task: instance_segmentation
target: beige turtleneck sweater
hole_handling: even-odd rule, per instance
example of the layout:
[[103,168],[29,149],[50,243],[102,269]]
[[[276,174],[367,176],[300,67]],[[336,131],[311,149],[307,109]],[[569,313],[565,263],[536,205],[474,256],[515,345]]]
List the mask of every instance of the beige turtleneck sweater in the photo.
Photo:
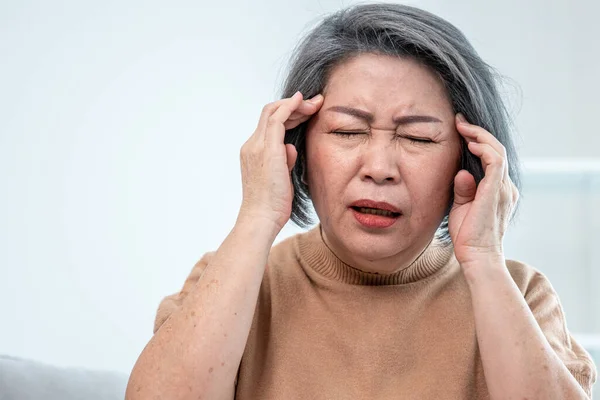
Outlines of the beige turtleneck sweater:
[[[239,368],[236,390],[236,400],[325,399],[345,400],[370,399],[489,399],[478,347],[469,288],[450,245],[444,246],[434,241],[411,266],[394,274],[386,275],[363,272],[344,263],[334,255],[323,241],[320,224],[309,231],[286,239],[271,249],[246,347]],[[589,396],[596,377],[595,367],[589,355],[570,335],[558,297],[546,277],[528,265],[508,260],[506,265],[550,344]],[[155,332],[184,299],[210,261],[212,253],[207,253],[195,266],[179,293],[166,297],[159,306],[154,327]]]

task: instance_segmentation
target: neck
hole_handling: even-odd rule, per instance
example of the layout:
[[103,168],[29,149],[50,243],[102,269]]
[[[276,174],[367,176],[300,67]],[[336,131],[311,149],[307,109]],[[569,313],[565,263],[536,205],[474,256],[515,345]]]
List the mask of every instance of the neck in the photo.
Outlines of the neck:
[[430,245],[434,239],[433,235],[430,239],[418,243],[396,254],[389,256],[376,259],[369,259],[361,256],[354,253],[333,236],[328,235],[321,225],[319,227],[323,241],[330,251],[345,264],[361,271],[376,274],[382,274],[386,275],[395,273],[404,270],[414,263],[424,252]]
[[297,236],[298,255],[301,263],[307,271],[312,271],[333,282],[355,285],[399,285],[423,282],[451,269],[443,268],[449,265],[456,266],[453,260],[453,248],[451,244],[445,244],[435,240],[409,265],[410,261],[407,259],[399,269],[397,264],[388,268],[397,272],[391,273],[386,273],[383,268],[377,267],[378,272],[369,272],[365,270],[370,266],[359,261],[353,261],[347,258],[349,262],[341,259],[324,240],[320,224],[304,234]]

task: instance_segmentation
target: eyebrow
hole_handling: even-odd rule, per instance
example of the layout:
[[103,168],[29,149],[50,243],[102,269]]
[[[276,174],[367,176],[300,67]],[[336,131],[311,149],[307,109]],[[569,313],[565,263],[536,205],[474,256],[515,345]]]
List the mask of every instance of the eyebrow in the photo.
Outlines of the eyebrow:
[[[347,114],[364,120],[369,123],[373,123],[374,117],[371,113],[361,110],[349,107],[341,106],[331,106],[324,111],[332,111]],[[393,122],[399,124],[424,123],[442,123],[442,121],[436,117],[425,115],[408,115],[405,116],[394,118]]]

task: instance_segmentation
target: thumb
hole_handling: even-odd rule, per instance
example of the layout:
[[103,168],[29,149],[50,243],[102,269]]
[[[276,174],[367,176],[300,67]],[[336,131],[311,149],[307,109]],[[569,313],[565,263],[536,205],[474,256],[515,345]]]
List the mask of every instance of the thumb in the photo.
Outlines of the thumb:
[[298,154],[296,149],[294,145],[292,144],[285,144],[286,150],[287,166],[290,173],[295,164],[297,157]]
[[477,186],[474,178],[472,174],[465,170],[460,170],[455,177],[454,182],[454,203],[453,207],[460,206],[470,202],[474,200],[477,189]]

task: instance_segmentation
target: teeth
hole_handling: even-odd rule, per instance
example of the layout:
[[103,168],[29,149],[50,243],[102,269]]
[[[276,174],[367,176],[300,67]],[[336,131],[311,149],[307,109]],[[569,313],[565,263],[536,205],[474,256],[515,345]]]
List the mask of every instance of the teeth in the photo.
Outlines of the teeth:
[[369,208],[365,208],[359,207],[359,212],[367,214],[370,214],[383,216],[392,217],[394,216],[392,212],[384,210]]

